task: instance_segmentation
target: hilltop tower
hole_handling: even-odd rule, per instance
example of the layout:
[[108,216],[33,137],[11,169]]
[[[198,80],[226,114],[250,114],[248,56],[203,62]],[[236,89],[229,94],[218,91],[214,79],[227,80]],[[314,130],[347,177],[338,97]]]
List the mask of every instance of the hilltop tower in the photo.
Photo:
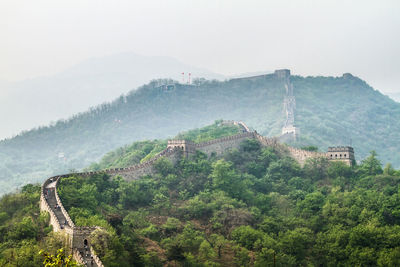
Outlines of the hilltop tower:
[[334,161],[340,161],[345,163],[350,166],[354,166],[353,165],[355,161],[354,151],[353,147],[347,146],[339,146],[335,147],[330,147],[329,146],[328,151],[326,154],[328,159]]
[[168,140],[168,143],[167,148],[172,149],[178,148],[182,150],[183,154],[186,158],[190,156],[189,155],[195,154],[196,149],[195,148],[195,143],[191,142],[193,141],[183,140]]
[[286,69],[276,70],[275,73],[276,77],[283,80],[285,86],[286,92],[283,103],[283,107],[286,117],[282,130],[282,137],[292,136],[295,140],[298,134],[299,136],[299,129],[295,125],[295,113],[294,113],[296,106],[296,101],[293,92],[293,86],[290,80],[290,70]]

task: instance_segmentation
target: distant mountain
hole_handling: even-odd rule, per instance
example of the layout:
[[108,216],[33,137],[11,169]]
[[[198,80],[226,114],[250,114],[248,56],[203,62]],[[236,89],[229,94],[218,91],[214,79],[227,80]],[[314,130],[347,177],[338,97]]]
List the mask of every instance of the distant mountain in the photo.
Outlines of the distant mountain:
[[7,127],[0,127],[0,139],[18,133],[22,130],[28,129],[67,117],[86,110],[90,107],[110,100],[156,78],[170,78],[182,81],[181,73],[185,72],[185,79],[188,80],[188,73],[192,73],[192,78],[201,77],[209,79],[223,79],[223,76],[204,69],[193,67],[168,57],[157,57],[143,56],[132,53],[124,53],[98,58],[89,59],[62,72],[52,76],[42,77],[12,83],[0,82],[0,124]]
[[[80,169],[98,160],[107,152],[137,140],[160,138],[167,138],[181,131],[207,125],[217,119],[242,120],[262,134],[268,136],[276,136],[280,134],[285,117],[283,110],[283,99],[285,94],[284,81],[273,73],[254,77],[234,79],[225,82],[200,80],[194,85],[171,84],[167,81],[153,81],[108,104],[104,104],[74,116],[68,120],[61,120],[51,126],[28,131],[13,138],[0,142],[0,189],[2,193],[9,191],[28,182],[41,181],[51,174],[68,172],[72,169]],[[356,77],[347,74],[340,77],[311,77],[291,76],[296,100],[295,122],[300,129],[301,134],[295,146],[314,145],[325,151],[328,146],[353,144],[357,160],[361,160],[372,150],[376,150],[383,163],[392,162],[397,169],[400,165],[400,104],[370,87],[367,83]]]

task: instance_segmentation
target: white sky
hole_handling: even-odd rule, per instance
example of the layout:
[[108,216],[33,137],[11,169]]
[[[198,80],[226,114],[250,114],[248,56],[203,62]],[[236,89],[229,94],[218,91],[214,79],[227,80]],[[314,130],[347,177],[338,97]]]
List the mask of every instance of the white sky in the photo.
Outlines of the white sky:
[[327,1],[296,0],[256,1],[213,0],[149,1],[51,0],[0,0],[0,80],[19,80],[37,76],[53,74],[90,57],[130,51],[140,54],[170,56],[192,65],[209,69],[222,74],[231,74],[281,68],[290,68],[294,74],[307,75],[340,75],[347,71],[364,79],[375,88],[385,92],[400,92],[400,0],[346,1],[339,0]]

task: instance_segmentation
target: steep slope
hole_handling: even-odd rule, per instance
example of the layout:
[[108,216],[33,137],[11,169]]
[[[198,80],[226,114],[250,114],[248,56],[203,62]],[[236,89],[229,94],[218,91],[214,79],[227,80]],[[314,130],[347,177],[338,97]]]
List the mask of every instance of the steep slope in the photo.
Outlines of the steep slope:
[[324,148],[330,145],[351,145],[355,147],[358,159],[362,159],[372,150],[376,150],[384,162],[390,162],[397,166],[400,166],[399,144],[400,140],[400,104],[370,87],[363,80],[346,73],[343,77],[292,77],[297,101],[297,121],[302,131],[302,136],[307,139],[306,144],[314,144]]
[[[0,146],[0,187],[3,193],[27,182],[40,181],[51,174],[67,172],[71,169],[82,168],[97,160],[108,151],[137,140],[171,137],[180,131],[205,125],[222,118],[227,119],[242,120],[265,136],[279,136],[284,119],[282,104],[285,89],[282,80],[274,74],[260,76],[230,80],[225,82],[209,81],[198,81],[196,86],[176,84],[170,87],[160,86],[160,82],[152,82],[116,100],[110,104],[104,104],[87,112],[79,114],[66,121],[60,121],[49,127],[44,127],[24,133],[12,139],[1,141]],[[400,104],[374,90],[364,82],[350,75],[341,77],[291,77],[297,102],[296,123],[301,129],[302,136],[296,145],[300,146],[306,144],[315,145],[324,151],[328,145],[348,144],[351,137],[358,161],[364,158],[369,150],[375,149],[383,162],[391,161],[396,167],[400,166],[400,157],[394,154],[400,147]]]

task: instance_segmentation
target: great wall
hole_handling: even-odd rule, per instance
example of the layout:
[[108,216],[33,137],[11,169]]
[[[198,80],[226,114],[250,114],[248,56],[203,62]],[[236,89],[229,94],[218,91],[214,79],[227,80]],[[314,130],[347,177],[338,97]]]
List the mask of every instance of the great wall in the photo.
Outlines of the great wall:
[[43,184],[41,188],[40,205],[41,211],[47,211],[50,215],[50,223],[53,227],[53,231],[62,233],[73,257],[77,262],[85,266],[103,266],[102,262],[96,255],[91,245],[91,234],[100,227],[82,227],[76,226],[65,209],[57,193],[57,187],[62,178],[73,176],[80,176],[87,177],[95,174],[102,173],[108,174],[114,176],[118,175],[129,181],[130,180],[138,179],[143,176],[154,174],[154,163],[161,158],[166,158],[175,163],[181,156],[189,157],[198,151],[202,152],[209,156],[213,154],[220,155],[229,150],[237,149],[244,140],[249,139],[254,139],[259,141],[262,146],[274,148],[277,152],[289,155],[295,159],[300,165],[304,165],[305,161],[310,158],[326,158],[329,160],[340,160],[351,166],[354,159],[354,150],[350,147],[333,147],[329,148],[327,153],[316,152],[304,150],[288,146],[280,143],[278,138],[271,138],[265,137],[252,130],[243,122],[225,121],[224,124],[233,124],[238,126],[242,129],[242,133],[201,143],[195,143],[185,140],[172,140],[168,141],[167,148],[146,162],[125,168],[116,168],[99,171],[80,172],[50,177]]

